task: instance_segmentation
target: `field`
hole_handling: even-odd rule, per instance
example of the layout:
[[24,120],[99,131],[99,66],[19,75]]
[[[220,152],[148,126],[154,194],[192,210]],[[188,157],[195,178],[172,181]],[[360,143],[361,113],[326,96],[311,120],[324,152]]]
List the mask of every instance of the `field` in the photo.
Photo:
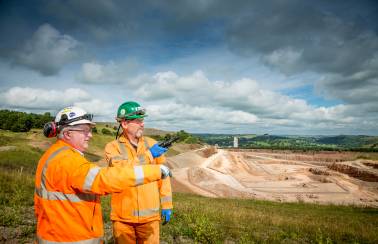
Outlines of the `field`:
[[[175,192],[173,197],[175,208],[172,222],[162,227],[161,235],[163,242],[170,243],[311,243],[378,243],[378,209],[373,207],[350,205],[345,206],[335,205],[323,205],[301,202],[286,203],[251,199],[229,198],[211,198],[185,193]],[[34,175],[37,161],[45,149],[54,139],[44,139],[38,130],[25,133],[14,133],[0,130],[0,214],[1,218],[0,233],[0,243],[31,243],[34,237],[35,229],[35,222],[33,210]],[[100,163],[102,162],[102,149],[105,143],[113,139],[113,135],[103,135],[99,132],[93,139],[91,152],[86,156]],[[103,197],[103,208],[106,234],[105,238],[107,242],[111,244],[111,236],[109,216],[109,197]],[[177,145],[171,158],[180,157],[178,153],[190,150],[195,150],[197,146]],[[211,152],[199,152],[200,157],[211,157]],[[173,184],[174,190],[179,189],[179,185]]]

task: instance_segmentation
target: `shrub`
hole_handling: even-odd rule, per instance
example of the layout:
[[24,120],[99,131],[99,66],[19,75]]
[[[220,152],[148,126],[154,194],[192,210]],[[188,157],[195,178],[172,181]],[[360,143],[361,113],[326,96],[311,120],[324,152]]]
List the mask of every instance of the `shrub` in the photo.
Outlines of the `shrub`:
[[101,130],[102,134],[107,135],[112,135],[112,132],[108,129],[104,128]]
[[26,132],[28,131],[32,128],[43,128],[44,124],[49,121],[53,119],[50,114],[51,113],[46,113],[42,115],[38,114],[32,114],[34,113],[29,114],[24,112],[13,111],[7,110],[0,110],[0,129],[9,130],[13,131],[14,132]]

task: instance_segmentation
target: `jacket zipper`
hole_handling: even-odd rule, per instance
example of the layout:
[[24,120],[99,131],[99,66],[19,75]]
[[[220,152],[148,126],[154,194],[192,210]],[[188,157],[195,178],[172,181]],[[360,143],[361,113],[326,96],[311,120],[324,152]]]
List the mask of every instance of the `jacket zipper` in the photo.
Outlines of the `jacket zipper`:
[[[137,196],[136,202],[137,200],[137,211],[138,215],[137,213],[138,223],[139,223],[140,216],[139,197],[139,186],[134,187],[136,188],[136,196],[137,194],[136,198]],[[138,156],[138,147],[135,148],[134,146],[135,155],[135,159],[136,158],[138,159],[137,163],[138,161],[137,165],[141,165],[140,164]]]
[[92,217],[91,230],[94,231],[94,227],[95,215],[96,204],[97,200],[97,196],[96,195],[96,200],[94,204]]

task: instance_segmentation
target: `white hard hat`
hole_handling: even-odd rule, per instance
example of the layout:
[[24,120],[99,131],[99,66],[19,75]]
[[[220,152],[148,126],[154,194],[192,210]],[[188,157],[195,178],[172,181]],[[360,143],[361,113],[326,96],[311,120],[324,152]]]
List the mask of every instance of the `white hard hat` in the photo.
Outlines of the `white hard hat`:
[[58,112],[58,113],[55,118],[55,122],[58,126],[75,125],[81,124],[85,124],[96,125],[94,124],[96,123],[92,122],[93,116],[92,114],[89,114],[84,110],[78,107],[76,107],[70,106],[65,108]]

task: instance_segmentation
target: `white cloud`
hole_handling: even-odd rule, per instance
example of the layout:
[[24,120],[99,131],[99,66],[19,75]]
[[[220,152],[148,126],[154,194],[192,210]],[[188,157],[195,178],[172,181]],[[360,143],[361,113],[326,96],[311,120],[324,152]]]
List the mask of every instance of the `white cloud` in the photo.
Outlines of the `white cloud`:
[[[279,128],[283,129],[281,133],[289,128],[293,130],[304,131],[319,130],[325,133],[332,133],[334,129],[357,128],[360,120],[361,112],[357,114],[358,107],[340,104],[335,106],[321,107],[312,106],[302,99],[293,98],[275,91],[262,88],[259,82],[248,78],[232,81],[210,81],[203,72],[199,71],[187,76],[181,76],[171,71],[167,72],[161,72],[144,79],[144,82],[135,93],[136,97],[144,98],[147,102],[159,105],[148,106],[149,118],[154,124],[164,127],[170,125],[187,126],[200,131],[212,130],[216,128],[223,130],[227,128],[233,131],[237,128],[242,128],[248,132],[248,128],[260,129]],[[377,126],[369,128],[377,131]],[[366,109],[372,107],[366,105]]]
[[202,71],[196,71],[191,75],[181,77],[170,71],[171,72],[158,73],[150,78],[147,83],[141,84],[139,89],[136,91],[136,95],[147,100],[172,99],[179,103],[202,107],[211,106],[219,107],[225,110],[235,111],[236,110],[244,111],[253,114],[263,114],[267,117],[273,117],[295,112],[306,111],[309,107],[305,100],[294,99],[276,92],[260,88],[259,82],[246,78],[230,82],[220,81],[210,81]]
[[132,60],[125,60],[117,63],[110,61],[104,64],[94,61],[82,64],[81,71],[77,76],[78,80],[84,83],[95,83],[99,84],[116,83],[127,83],[135,74],[138,69],[138,65],[136,61]]
[[110,102],[105,102],[98,99],[92,99],[92,100],[81,102],[75,102],[74,105],[82,108],[88,112],[89,113],[95,114],[97,116],[110,116],[115,113],[114,111],[113,104]]
[[53,75],[59,72],[62,67],[73,59],[76,54],[75,50],[80,43],[71,36],[62,34],[52,26],[48,24],[42,24],[36,31],[31,38],[32,39],[27,40],[21,50],[16,53],[16,58],[15,62],[18,64],[23,65],[39,72],[44,75]]
[[1,107],[6,108],[37,111],[40,112],[52,111],[56,112],[65,107],[73,105],[83,108],[88,112],[100,116],[110,116],[114,111],[113,104],[109,102],[105,102],[93,97],[87,92],[81,89],[75,88],[69,88],[63,91],[57,90],[52,90],[40,89],[25,87],[14,87],[0,94],[0,103]]
[[258,120],[257,116],[243,111],[231,111],[219,110],[218,108],[209,106],[193,106],[186,104],[179,104],[170,102],[158,105],[150,105],[146,107],[148,115],[146,125],[148,127],[155,126],[153,127],[169,130],[179,130],[183,129],[189,131],[211,132],[224,130],[228,128],[233,131],[240,126],[253,126]]
[[76,101],[83,100],[90,100],[90,95],[86,92],[80,89],[74,88],[70,88],[63,91],[53,90],[38,89],[27,87],[14,87],[1,94],[2,103],[11,107],[15,107],[36,109],[38,108],[42,109],[62,107],[63,106],[72,104]]
[[214,122],[218,123],[233,124],[252,124],[256,122],[258,118],[254,115],[246,112],[240,111],[230,111],[220,110],[214,107],[206,106],[194,106],[182,104],[172,103],[168,103],[163,105],[153,105],[147,106],[147,111],[152,120],[179,120],[183,121],[190,120],[198,122],[202,121],[207,124],[211,124]]

